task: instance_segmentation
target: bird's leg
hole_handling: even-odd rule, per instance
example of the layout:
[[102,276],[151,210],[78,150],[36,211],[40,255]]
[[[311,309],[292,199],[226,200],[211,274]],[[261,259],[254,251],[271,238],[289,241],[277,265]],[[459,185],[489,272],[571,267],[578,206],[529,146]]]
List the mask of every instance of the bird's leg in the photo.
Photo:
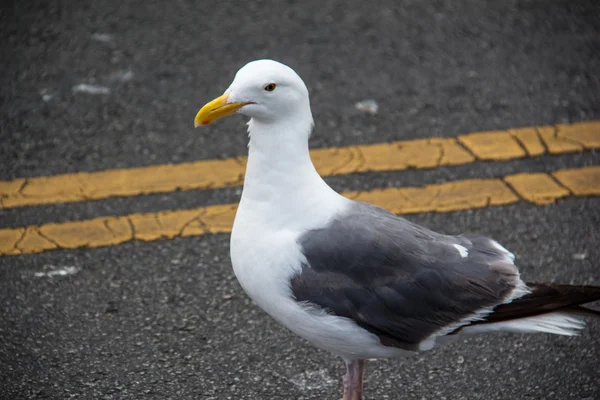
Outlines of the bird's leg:
[[352,361],[346,361],[346,365],[347,371],[343,378],[344,394],[343,400],[363,400],[363,378],[366,361],[364,360],[354,360]]

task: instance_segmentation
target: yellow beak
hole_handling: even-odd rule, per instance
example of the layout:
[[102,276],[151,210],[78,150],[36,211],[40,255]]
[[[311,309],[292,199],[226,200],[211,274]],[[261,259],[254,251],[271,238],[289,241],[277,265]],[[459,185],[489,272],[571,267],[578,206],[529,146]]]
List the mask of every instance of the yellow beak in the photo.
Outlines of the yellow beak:
[[196,127],[209,124],[216,120],[226,116],[234,114],[237,110],[250,102],[246,102],[228,103],[229,94],[227,93],[213,100],[202,107],[197,114],[194,121],[194,127]]

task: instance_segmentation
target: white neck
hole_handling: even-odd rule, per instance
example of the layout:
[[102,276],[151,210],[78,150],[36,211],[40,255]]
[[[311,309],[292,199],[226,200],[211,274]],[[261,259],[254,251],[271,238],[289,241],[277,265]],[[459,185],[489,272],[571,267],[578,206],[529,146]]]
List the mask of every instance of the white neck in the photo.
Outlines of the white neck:
[[250,137],[249,154],[241,202],[236,221],[240,218],[251,218],[253,222],[271,226],[276,229],[285,228],[301,228],[307,222],[314,222],[329,217],[345,199],[330,188],[319,175],[312,164],[309,151],[308,140],[312,126],[312,116],[308,115],[280,122],[263,122],[253,119],[248,123]]

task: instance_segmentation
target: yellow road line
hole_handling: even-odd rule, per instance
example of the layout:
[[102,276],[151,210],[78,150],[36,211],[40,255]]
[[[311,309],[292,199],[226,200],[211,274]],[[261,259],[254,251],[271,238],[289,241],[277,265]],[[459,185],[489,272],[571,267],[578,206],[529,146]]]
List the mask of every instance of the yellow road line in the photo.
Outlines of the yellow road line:
[[[502,179],[472,179],[418,187],[390,188],[365,192],[345,192],[344,196],[375,204],[398,214],[405,214],[421,212],[443,212],[510,204],[523,200],[537,204],[547,204],[567,196],[600,196],[600,166],[558,170],[552,174],[538,173],[525,173],[507,176]],[[226,204],[187,210],[165,211],[154,213],[102,217],[89,220],[47,224],[20,228],[0,229],[0,255],[13,255],[40,252],[60,248],[100,247],[114,245],[133,240],[150,241],[231,231],[237,204]]]
[[[373,171],[403,170],[409,168],[431,168],[440,166],[465,164],[480,160],[507,160],[546,154],[559,154],[600,148],[600,120],[579,123],[514,129],[503,131],[481,132],[461,135],[456,138],[436,138],[334,148],[313,149],[311,154],[316,167],[322,176],[328,176]],[[78,173],[0,181],[0,208],[10,208],[64,202],[72,202],[182,190],[218,188],[242,185],[246,158],[238,157],[219,160],[210,160],[170,165],[160,165],[137,168],[108,170],[91,173]]]

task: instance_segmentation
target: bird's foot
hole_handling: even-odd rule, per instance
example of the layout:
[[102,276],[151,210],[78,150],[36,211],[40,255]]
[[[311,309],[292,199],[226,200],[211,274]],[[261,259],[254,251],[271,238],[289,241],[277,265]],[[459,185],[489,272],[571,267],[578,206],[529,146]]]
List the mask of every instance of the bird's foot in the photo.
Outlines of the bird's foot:
[[344,394],[343,400],[363,400],[363,378],[366,361],[364,360],[354,360],[346,363],[347,371],[343,378]]

